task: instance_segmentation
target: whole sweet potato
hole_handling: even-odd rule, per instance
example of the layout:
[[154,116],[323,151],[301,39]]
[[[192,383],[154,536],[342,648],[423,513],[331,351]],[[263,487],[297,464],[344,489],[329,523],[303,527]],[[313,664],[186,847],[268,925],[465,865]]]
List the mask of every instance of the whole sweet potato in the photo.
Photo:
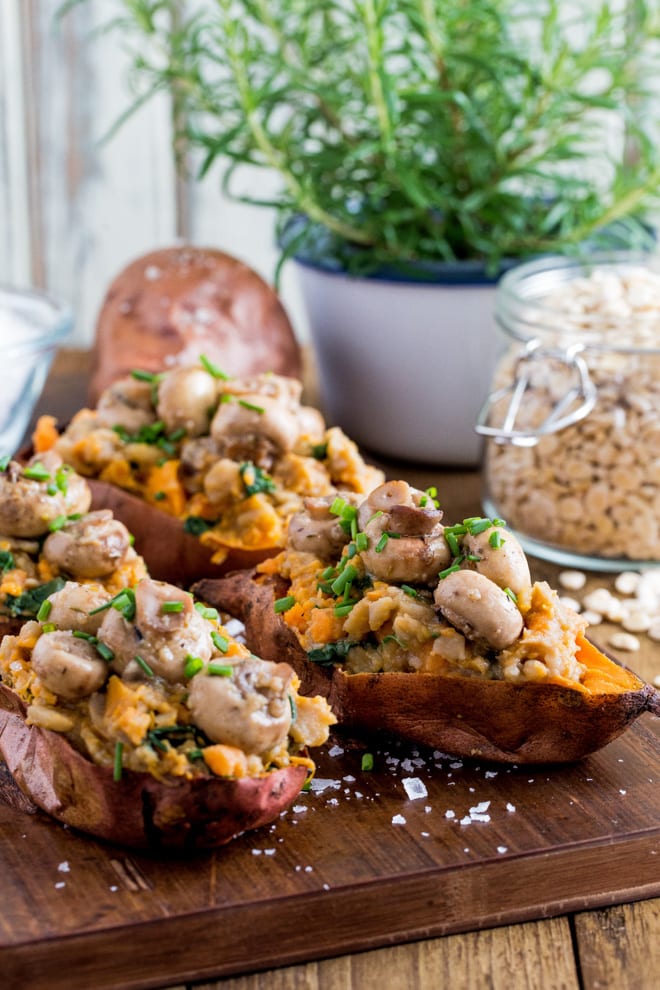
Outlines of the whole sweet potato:
[[301,377],[301,354],[288,317],[274,290],[252,269],[237,259],[218,250],[185,245],[157,250],[139,257],[125,267],[110,284],[98,317],[88,400],[94,405],[107,386],[137,367],[156,372],[195,361],[200,353],[205,353],[232,374],[239,375],[270,371],[295,377]]

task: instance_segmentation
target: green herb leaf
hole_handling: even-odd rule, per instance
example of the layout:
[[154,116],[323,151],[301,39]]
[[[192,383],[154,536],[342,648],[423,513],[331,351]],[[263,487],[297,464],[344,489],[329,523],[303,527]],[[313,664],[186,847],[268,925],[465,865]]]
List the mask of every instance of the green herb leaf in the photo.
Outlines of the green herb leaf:
[[5,611],[12,616],[24,616],[33,619],[37,614],[44,600],[64,587],[65,581],[60,576],[51,581],[24,592],[20,596],[7,595],[4,604]]
[[356,642],[348,640],[339,640],[335,642],[327,644],[322,647],[315,648],[307,652],[307,656],[310,662],[324,666],[343,662],[351,648],[357,645]]
[[230,379],[230,376],[223,371],[204,354],[200,354],[200,362],[206,371],[215,378],[221,380],[225,381]]
[[195,536],[199,536],[210,529],[217,525],[218,520],[209,520],[199,516],[189,516],[185,518],[183,526],[185,532]]
[[260,468],[249,462],[243,462],[239,467],[239,473],[247,496],[249,497],[255,494],[272,492],[276,490],[276,485],[272,478]]

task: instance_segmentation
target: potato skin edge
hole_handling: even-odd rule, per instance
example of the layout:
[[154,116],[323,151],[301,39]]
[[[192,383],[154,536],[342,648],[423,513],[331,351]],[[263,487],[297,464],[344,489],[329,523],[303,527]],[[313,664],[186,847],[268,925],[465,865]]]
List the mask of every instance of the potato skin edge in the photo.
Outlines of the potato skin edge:
[[25,723],[26,706],[12,690],[0,683],[0,753],[20,790],[38,807],[61,822],[102,839],[125,846],[155,850],[166,848],[186,852],[223,845],[242,833],[272,822],[297,797],[305,780],[306,768],[298,765],[274,770],[262,777],[232,780],[216,778],[158,780],[147,773],[124,771],[120,781],[114,781],[112,769],[95,765],[76,750],[60,734]]
[[660,693],[651,685],[639,680],[640,689],[617,694],[588,695],[560,685],[531,683],[516,685],[506,682],[456,676],[404,673],[346,674],[340,667],[311,664],[293,632],[272,609],[275,599],[286,594],[287,584],[280,578],[262,577],[255,581],[255,571],[242,571],[214,580],[198,581],[193,590],[200,597],[237,615],[245,623],[248,647],[266,659],[286,659],[301,679],[301,693],[325,695],[338,719],[340,727],[372,734],[390,733],[459,756],[505,763],[530,764],[572,763],[600,749],[626,730],[645,710],[660,714]]

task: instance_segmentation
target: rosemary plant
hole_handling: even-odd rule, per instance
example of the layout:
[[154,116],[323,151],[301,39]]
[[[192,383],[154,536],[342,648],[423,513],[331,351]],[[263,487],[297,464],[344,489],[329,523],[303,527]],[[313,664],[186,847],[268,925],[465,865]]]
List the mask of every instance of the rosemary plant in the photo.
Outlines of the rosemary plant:
[[[495,271],[503,258],[571,249],[617,224],[629,242],[640,244],[646,229],[642,222],[659,203],[660,177],[660,6],[651,0],[346,0],[105,0],[115,15],[109,25],[122,33],[132,61],[133,109],[160,89],[171,91],[178,125],[177,146],[197,153],[200,176],[221,163],[225,188],[237,198],[276,207],[286,255],[304,249],[330,250],[354,271],[410,262],[476,259]],[[257,188],[248,194],[236,185],[237,169],[246,164],[273,171],[281,178],[276,195],[261,199]],[[291,226],[291,217],[304,217],[307,222]],[[87,0],[69,0],[67,8]]]

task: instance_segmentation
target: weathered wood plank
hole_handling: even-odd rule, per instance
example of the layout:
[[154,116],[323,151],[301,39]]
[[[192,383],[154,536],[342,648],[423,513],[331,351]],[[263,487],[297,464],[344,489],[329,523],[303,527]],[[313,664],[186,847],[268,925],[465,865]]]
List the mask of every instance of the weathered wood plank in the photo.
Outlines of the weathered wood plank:
[[[660,898],[577,914],[574,921],[583,990],[603,990],[610,987],[619,990],[642,990],[656,986],[660,964]],[[648,872],[660,870],[658,863],[650,862]]]
[[454,990],[471,990],[475,987],[487,987],[491,990],[525,990],[541,986],[546,990],[576,990],[579,986],[573,953],[568,918],[561,917],[550,920],[462,934],[329,959],[272,971],[267,974],[255,974],[198,985],[194,990],[262,990],[266,978],[269,990],[345,990],[374,987],[384,990],[436,990],[440,987],[450,987]]

